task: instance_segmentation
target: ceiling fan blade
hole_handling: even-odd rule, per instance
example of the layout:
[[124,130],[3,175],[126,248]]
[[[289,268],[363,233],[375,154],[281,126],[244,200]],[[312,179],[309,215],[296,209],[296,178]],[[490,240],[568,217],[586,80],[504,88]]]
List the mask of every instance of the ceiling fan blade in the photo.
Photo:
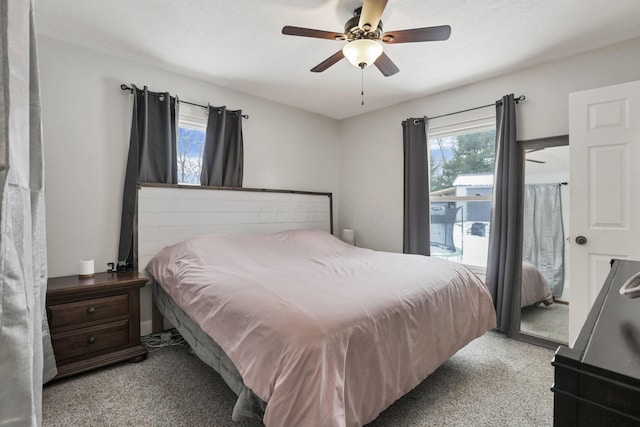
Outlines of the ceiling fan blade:
[[438,41],[447,40],[450,36],[451,32],[451,28],[448,24],[443,26],[428,27],[404,30],[385,32],[382,36],[382,41],[388,44],[393,43],[426,42],[424,41]]
[[546,162],[545,161],[541,161],[532,159],[526,159],[526,161],[542,164],[546,164]]
[[317,38],[333,40],[345,40],[345,35],[341,33],[330,32],[321,30],[303,28],[299,27],[289,26],[285,26],[282,30],[282,34],[287,35],[292,35],[297,36]]
[[382,15],[387,3],[387,0],[364,0],[363,5],[361,11],[358,27],[366,31],[375,31],[378,25]]
[[373,64],[379,69],[382,74],[386,77],[393,75],[399,72],[399,69],[391,59],[383,52],[379,58]]
[[310,71],[315,72],[320,72],[324,71],[339,61],[344,57],[343,51],[339,50],[338,52],[326,59],[322,62],[310,70]]

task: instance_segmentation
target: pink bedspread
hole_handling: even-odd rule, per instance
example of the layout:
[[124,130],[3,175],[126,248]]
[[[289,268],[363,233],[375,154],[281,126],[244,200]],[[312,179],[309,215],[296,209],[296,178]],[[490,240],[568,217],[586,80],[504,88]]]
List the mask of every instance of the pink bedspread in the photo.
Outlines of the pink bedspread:
[[543,303],[547,306],[553,304],[553,299],[552,292],[540,270],[534,265],[528,262],[523,261],[521,287],[521,307],[524,307],[541,303]]
[[428,257],[380,252],[350,246],[325,232],[305,230],[263,235],[213,235],[197,238],[166,248],[146,268],[183,310],[223,348],[240,372],[246,385],[268,404],[263,421],[268,426],[358,426],[375,419],[380,412],[417,385],[458,350],[497,324],[490,296],[482,282],[465,268],[449,261]]

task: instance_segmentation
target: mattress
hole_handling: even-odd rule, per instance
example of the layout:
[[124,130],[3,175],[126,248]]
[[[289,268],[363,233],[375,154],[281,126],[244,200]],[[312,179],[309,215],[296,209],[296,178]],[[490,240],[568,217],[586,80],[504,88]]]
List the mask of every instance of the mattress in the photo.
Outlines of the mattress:
[[322,231],[299,230],[265,235],[227,235],[203,236],[166,248],[149,263],[147,270],[180,308],[203,331],[217,343],[241,375],[244,385],[266,405],[263,420],[267,426],[358,426],[375,419],[380,412],[417,385],[459,349],[495,325],[495,313],[491,299],[483,282],[461,265],[429,257],[388,253],[353,247]]

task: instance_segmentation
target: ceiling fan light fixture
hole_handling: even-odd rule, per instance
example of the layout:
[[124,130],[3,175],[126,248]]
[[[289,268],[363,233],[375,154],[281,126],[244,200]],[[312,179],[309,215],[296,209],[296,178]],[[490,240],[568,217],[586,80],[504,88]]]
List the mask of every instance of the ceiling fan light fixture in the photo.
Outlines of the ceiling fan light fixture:
[[365,67],[373,64],[383,52],[383,46],[377,41],[370,39],[358,39],[351,41],[344,46],[343,51],[344,56],[355,66],[361,68],[365,68]]

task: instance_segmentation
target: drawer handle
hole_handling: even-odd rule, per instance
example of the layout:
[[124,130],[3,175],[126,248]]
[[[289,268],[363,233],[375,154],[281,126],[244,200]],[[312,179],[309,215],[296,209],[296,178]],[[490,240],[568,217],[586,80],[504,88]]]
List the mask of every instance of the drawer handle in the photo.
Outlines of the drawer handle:
[[94,307],[90,307],[87,309],[87,313],[89,314],[93,314],[95,312],[95,308]]
[[95,337],[91,336],[90,336],[87,341],[89,345],[90,344],[94,344],[96,340]]

